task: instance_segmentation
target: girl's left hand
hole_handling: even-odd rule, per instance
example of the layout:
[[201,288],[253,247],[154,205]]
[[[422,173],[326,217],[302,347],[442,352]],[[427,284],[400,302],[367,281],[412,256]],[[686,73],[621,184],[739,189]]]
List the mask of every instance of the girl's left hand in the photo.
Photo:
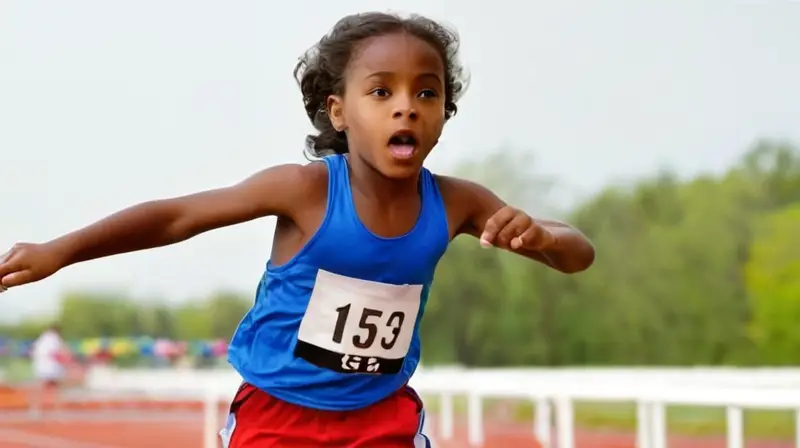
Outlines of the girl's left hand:
[[515,250],[520,249],[540,251],[545,250],[555,245],[556,237],[549,229],[537,223],[533,218],[523,211],[510,206],[505,206],[495,213],[486,223],[479,243],[484,247],[496,247]]

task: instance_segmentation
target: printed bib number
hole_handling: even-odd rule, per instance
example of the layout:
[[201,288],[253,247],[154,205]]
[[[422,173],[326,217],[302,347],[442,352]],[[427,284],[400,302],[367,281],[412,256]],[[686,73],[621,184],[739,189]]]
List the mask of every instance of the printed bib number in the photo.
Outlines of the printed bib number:
[[300,325],[295,355],[319,366],[343,373],[365,373],[382,374],[399,372],[410,346],[419,309],[422,285],[392,285],[351,278],[320,270],[304,317]]

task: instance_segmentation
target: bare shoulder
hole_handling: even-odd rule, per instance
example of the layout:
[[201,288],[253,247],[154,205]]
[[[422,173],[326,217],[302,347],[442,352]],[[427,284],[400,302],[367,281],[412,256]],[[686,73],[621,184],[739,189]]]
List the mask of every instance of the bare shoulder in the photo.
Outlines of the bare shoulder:
[[[245,180],[245,182],[252,180],[261,187],[267,187],[272,188],[277,186],[281,186],[284,193],[289,196],[300,197],[304,195],[313,194],[327,189],[328,172],[324,162],[319,162],[315,161],[305,164],[286,164],[274,166],[263,170],[255,174],[251,179]],[[273,189],[272,194],[277,193]]]
[[487,188],[475,182],[463,178],[441,175],[435,175],[436,180],[446,208],[452,237],[462,233],[475,234],[474,228],[478,222],[503,207],[505,203]]
[[466,179],[450,176],[435,174],[435,177],[441,193],[446,199],[464,199],[487,192],[486,188],[475,182]]
[[213,229],[235,224],[266,216],[275,216],[287,218],[293,221],[315,208],[324,207],[327,196],[327,170],[324,163],[314,162],[305,165],[295,164],[277,165],[257,172],[234,185],[161,201],[165,209],[170,210],[171,215],[177,216],[178,226],[182,235],[193,235]]
[[306,208],[316,208],[320,206],[324,209],[327,201],[328,187],[328,170],[326,164],[321,161],[315,161],[302,165],[295,165],[293,177],[293,181],[292,194],[287,197],[293,203],[288,205],[296,211],[298,206]]
[[328,172],[324,162],[314,162],[305,164],[287,164],[279,165],[262,170],[234,187],[243,189],[255,203],[259,203],[269,210],[269,214],[291,217],[297,208],[307,206],[313,203],[326,200],[327,194]]

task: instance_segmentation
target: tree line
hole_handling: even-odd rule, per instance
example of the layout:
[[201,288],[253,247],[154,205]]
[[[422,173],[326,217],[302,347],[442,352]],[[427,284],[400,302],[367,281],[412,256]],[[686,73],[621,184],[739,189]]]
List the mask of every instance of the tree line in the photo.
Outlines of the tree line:
[[[759,140],[725,173],[700,175],[686,179],[665,170],[626,185],[610,185],[565,211],[552,198],[560,192],[558,184],[526,170],[534,165],[525,155],[501,150],[476,163],[462,165],[459,174],[492,186],[507,201],[524,206],[533,216],[555,215],[579,227],[594,242],[598,254],[593,268],[569,277],[502,251],[482,249],[474,239],[460,236],[450,247],[439,265],[422,327],[424,364],[456,363],[468,366],[653,365],[786,365],[799,363],[800,357],[800,265],[800,150],[788,142]],[[66,337],[128,336],[142,334],[183,339],[228,338],[252,302],[251,296],[228,292],[217,293],[206,300],[180,306],[145,305],[125,296],[78,291],[64,294],[59,320]],[[0,329],[3,335],[32,338],[41,328],[42,322],[28,321]]]
[[143,300],[118,293],[87,291],[68,291],[61,299],[59,312],[55,318],[25,320],[15,325],[0,326],[0,336],[21,340],[34,339],[51,324],[57,322],[65,339],[75,340],[80,339],[148,336],[183,341],[229,339],[242,317],[251,306],[253,298],[233,291],[220,291],[203,300],[187,302],[181,305],[169,306],[154,300]]

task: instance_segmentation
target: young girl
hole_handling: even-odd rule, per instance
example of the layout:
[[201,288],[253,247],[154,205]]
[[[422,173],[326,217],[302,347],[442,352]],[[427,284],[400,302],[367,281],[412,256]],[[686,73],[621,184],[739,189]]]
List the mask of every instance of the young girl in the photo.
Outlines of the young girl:
[[415,447],[429,444],[421,433],[422,403],[406,384],[420,362],[419,326],[437,264],[452,239],[463,233],[479,238],[480,244],[509,250],[566,273],[582,271],[593,263],[594,248],[578,230],[559,222],[536,219],[507,204],[483,187],[465,180],[432,174],[422,165],[440,137],[445,122],[456,112],[456,101],[464,86],[456,57],[457,35],[429,19],[417,16],[404,18],[379,12],[346,16],[302,58],[295,70],[308,116],[319,132],[307,138],[307,151],[322,160],[303,165],[281,165],[264,170],[236,185],[187,196],[139,204],[112,215],[92,225],[43,244],[16,244],[0,264],[0,284],[7,288],[44,279],[68,265],[91,259],[178,243],[206,231],[267,216],[278,216],[273,248],[254,303],[231,340],[228,359],[245,380],[234,400],[223,439],[229,447]]

